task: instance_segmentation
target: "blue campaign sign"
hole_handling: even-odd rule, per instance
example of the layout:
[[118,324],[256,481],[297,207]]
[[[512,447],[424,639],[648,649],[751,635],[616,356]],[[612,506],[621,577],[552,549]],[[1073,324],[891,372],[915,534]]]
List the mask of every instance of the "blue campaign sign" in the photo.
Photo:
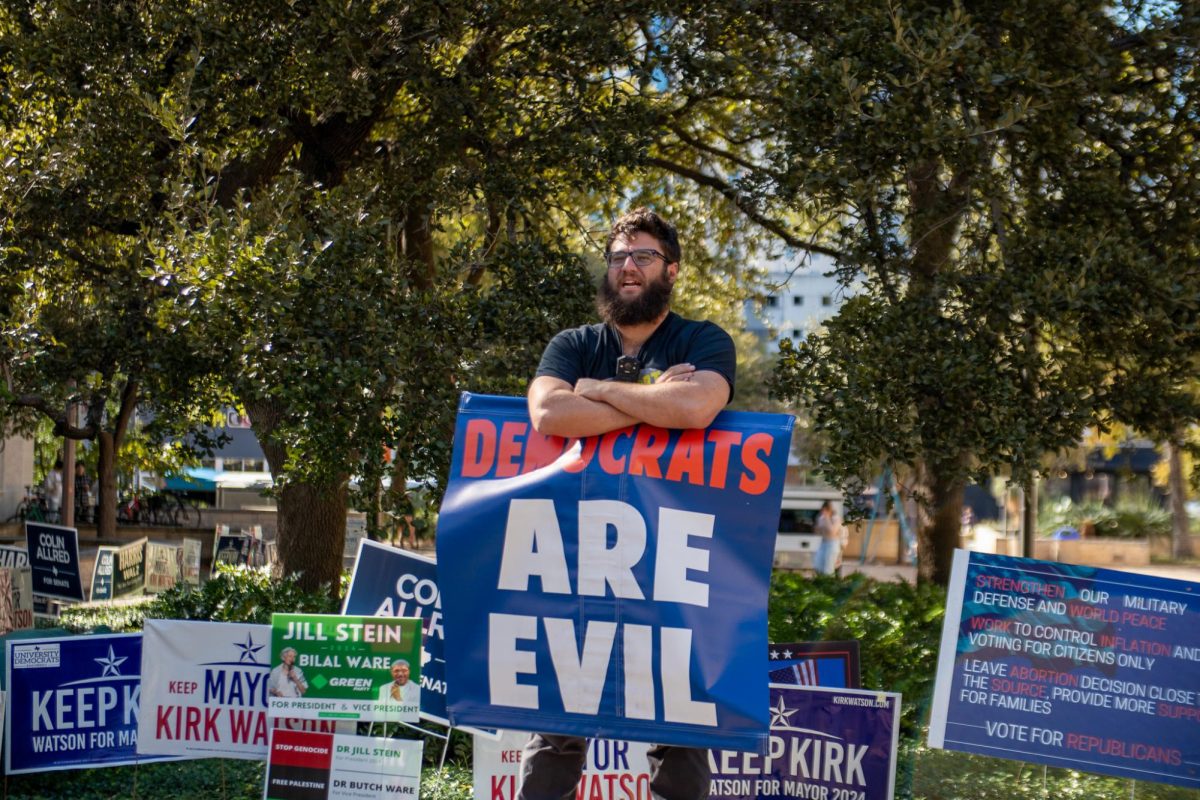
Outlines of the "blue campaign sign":
[[100,546],[97,552],[94,564],[90,597],[91,601],[112,599],[113,593],[113,581],[118,548],[110,546]]
[[770,684],[770,738],[767,753],[709,752],[712,772],[711,795],[726,800],[766,800],[776,798],[845,798],[849,800],[891,800],[893,795],[899,727],[900,694],[861,690]]
[[81,576],[77,529],[27,521],[25,525],[28,555],[33,577],[33,590],[35,594],[69,600],[81,601],[85,598]]
[[772,683],[819,686],[838,688],[860,688],[859,644],[856,640],[784,643],[771,643],[768,655],[768,675]]
[[162,759],[137,755],[136,750],[140,692],[141,634],[117,634],[34,639],[9,639],[6,643],[7,712],[5,721],[4,744],[9,774],[122,765]]
[[449,724],[446,711],[446,684],[441,602],[436,565],[431,559],[362,538],[349,590],[341,613],[347,615],[421,617],[423,630],[422,663],[420,668],[421,698],[421,716],[445,725]]
[[1200,779],[1200,584],[1097,568],[959,551],[955,554],[941,643],[929,737],[930,746],[1198,788]]
[[439,518],[438,549],[446,640],[449,719],[458,724],[698,746],[757,749],[767,734],[766,626],[767,593],[792,423],[791,416],[725,412],[706,430],[670,431],[643,424],[578,441],[542,436],[531,429],[524,399],[465,395],[459,409],[450,479]]

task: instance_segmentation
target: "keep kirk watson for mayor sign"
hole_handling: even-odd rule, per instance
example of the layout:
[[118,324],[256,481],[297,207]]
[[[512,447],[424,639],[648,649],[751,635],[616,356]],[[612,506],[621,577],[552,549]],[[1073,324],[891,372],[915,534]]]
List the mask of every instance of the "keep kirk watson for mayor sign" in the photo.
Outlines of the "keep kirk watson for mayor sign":
[[9,774],[122,765],[155,759],[136,754],[140,697],[141,633],[10,640],[6,642],[7,711],[4,744]]
[[929,737],[932,746],[1200,788],[1200,584],[1096,568],[959,551],[955,555],[942,638]]

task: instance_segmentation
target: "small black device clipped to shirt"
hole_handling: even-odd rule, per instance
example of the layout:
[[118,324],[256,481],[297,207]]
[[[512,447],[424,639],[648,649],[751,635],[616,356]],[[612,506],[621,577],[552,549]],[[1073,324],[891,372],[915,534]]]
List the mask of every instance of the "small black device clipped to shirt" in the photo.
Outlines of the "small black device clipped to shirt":
[[616,365],[616,372],[614,380],[620,382],[637,382],[640,376],[641,366],[640,360],[633,356],[623,355],[618,358]]

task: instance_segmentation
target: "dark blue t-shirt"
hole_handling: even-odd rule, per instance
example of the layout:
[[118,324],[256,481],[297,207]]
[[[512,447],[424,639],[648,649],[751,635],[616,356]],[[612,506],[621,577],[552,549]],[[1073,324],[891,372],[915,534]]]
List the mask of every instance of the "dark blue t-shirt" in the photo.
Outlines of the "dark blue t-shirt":
[[[729,383],[729,398],[733,397],[736,369],[736,353],[732,338],[721,328],[712,322],[687,320],[671,311],[638,352],[638,358],[642,365],[640,379],[641,383],[652,383],[666,368],[683,363],[690,363],[698,370],[708,370],[720,374]],[[601,323],[561,331],[551,340],[542,357],[536,376],[549,375],[573,385],[581,378],[613,379],[617,360],[623,353],[620,338],[614,328]]]

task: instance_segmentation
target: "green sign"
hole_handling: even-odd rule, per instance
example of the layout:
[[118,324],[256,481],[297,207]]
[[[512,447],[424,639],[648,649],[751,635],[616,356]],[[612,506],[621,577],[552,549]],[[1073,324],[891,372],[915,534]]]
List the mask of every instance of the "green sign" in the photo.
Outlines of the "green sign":
[[316,719],[341,719],[361,721],[417,721],[420,707],[421,619],[415,618],[289,614],[272,615],[272,666],[267,685],[270,716]]

